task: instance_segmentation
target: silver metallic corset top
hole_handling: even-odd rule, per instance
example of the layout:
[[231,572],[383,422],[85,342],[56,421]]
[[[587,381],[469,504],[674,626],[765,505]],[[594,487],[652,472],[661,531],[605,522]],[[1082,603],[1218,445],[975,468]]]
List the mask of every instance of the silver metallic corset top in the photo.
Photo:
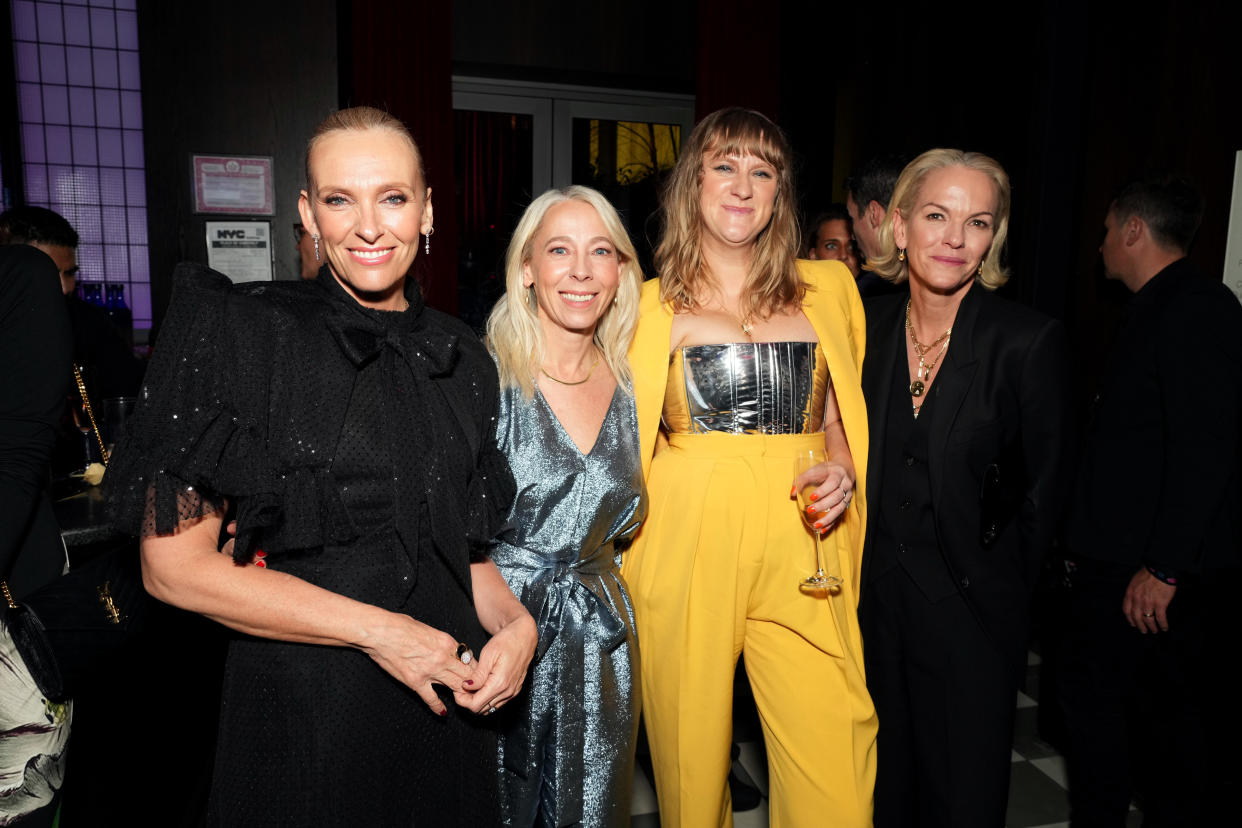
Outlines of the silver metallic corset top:
[[829,381],[828,367],[816,342],[764,342],[685,346],[675,351],[671,358],[662,416],[665,429],[670,433],[800,434],[818,432],[822,427],[825,394]]

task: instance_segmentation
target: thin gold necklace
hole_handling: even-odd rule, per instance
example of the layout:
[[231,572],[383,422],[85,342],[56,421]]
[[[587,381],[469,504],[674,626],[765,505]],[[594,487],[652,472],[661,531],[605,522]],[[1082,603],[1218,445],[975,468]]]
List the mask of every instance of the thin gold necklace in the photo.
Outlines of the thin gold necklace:
[[[910,313],[911,303],[908,299],[905,314],[905,325],[918,359],[918,366],[915,378],[909,383],[909,393],[914,397],[920,397],[925,393],[926,387],[924,381],[930,382],[931,374],[947,350],[952,330],[951,326],[934,341],[926,345],[919,342],[916,336]],[[926,353],[939,345],[940,349],[929,365],[925,361]],[[919,406],[915,406],[915,416],[917,416]]]
[[567,381],[554,376],[549,373],[541,366],[540,370],[543,375],[557,383],[566,386],[577,386],[586,383],[591,377],[595,369],[599,362],[599,353],[596,349],[596,356],[587,374],[583,379],[575,381]]

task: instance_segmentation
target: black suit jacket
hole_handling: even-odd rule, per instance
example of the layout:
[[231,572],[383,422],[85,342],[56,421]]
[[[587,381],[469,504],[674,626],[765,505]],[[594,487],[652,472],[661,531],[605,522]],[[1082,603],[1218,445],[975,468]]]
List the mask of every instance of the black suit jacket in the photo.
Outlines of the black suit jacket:
[[5,579],[18,599],[55,578],[64,569],[65,555],[46,490],[50,481],[49,461],[55,437],[55,425],[65,404],[65,392],[71,377],[72,338],[55,265],[45,253],[24,245],[0,247],[0,363],[3,367],[3,387],[0,391],[0,579]]
[[1073,555],[1136,567],[1148,564],[1179,574],[1242,567],[1242,306],[1225,285],[1201,275],[1188,260],[1182,258],[1156,275],[1135,295],[1095,397],[1079,466],[1067,540]]
[[[1052,544],[1064,488],[1069,415],[1065,336],[1060,323],[973,285],[965,295],[954,323],[951,342],[921,415],[930,418],[928,463],[937,543],[950,574],[985,630],[1007,653],[1025,646],[1027,607],[1041,563]],[[867,490],[870,524],[864,553],[863,582],[868,583],[868,565],[883,496],[884,453],[901,449],[885,445],[895,360],[904,360],[906,294],[874,298],[867,303],[867,353],[861,378],[869,414],[870,447]],[[908,396],[894,406],[903,416],[908,409]]]

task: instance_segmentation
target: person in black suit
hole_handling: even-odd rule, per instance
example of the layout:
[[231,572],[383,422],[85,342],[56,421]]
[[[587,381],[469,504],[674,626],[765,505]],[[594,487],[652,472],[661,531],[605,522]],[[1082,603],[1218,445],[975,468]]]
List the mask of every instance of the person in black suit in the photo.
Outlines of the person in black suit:
[[1025,664],[1030,600],[1042,559],[1053,541],[1058,495],[1062,488],[1068,415],[1064,333],[1060,323],[991,293],[1008,278],[999,261],[1007,235],[1010,195],[1007,175],[997,162],[981,154],[936,148],[917,157],[901,174],[878,239],[884,252],[871,260],[878,273],[909,286],[909,294],[870,298],[867,305],[867,353],[861,379],[869,410],[868,519],[860,610],[868,684],[879,718],[875,826],[998,827],[1005,822],[1014,702]]
[[1145,826],[1210,826],[1237,821],[1232,795],[1239,777],[1239,718],[1232,685],[1214,673],[1236,650],[1239,626],[1235,595],[1242,568],[1242,305],[1218,279],[1204,277],[1186,257],[1203,215],[1203,201],[1192,184],[1181,177],[1159,177],[1134,182],[1121,190],[1109,208],[1101,251],[1106,276],[1120,281],[1134,294],[1093,401],[1066,536],[1070,556],[1067,625],[1070,631],[1058,692],[1066,720],[1072,826],[1124,826],[1132,795],[1137,792]]
[[[64,406],[64,386],[71,369],[72,341],[68,319],[57,283],[56,266],[46,254],[25,246],[0,246],[0,365],[4,365],[4,380],[0,398],[0,577],[17,603],[61,574],[67,562],[48,494],[55,425]],[[63,778],[72,710],[71,703],[55,704],[44,699],[17,652],[4,623],[0,621],[0,825],[51,826],[55,812],[54,798]]]

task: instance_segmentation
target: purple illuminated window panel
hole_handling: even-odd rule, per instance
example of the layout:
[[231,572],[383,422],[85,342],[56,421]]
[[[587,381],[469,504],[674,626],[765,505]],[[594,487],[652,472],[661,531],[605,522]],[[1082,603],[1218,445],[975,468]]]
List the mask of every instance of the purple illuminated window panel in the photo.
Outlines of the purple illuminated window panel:
[[105,48],[116,48],[115,15],[111,10],[95,8],[90,10],[91,41],[93,46]]
[[116,129],[98,129],[99,156],[101,165],[120,167],[124,166],[123,152],[121,131]]
[[40,81],[39,64],[39,52],[37,44],[28,42],[16,42],[15,47],[15,62],[17,78],[20,81],[36,82]]
[[25,193],[27,203],[51,207],[71,221],[82,241],[77,253],[83,280],[123,284],[137,327],[150,327],[151,315],[139,55],[135,0],[11,0]]
[[43,118],[42,95],[41,85],[34,83],[19,83],[18,88],[18,94],[19,116],[23,122],[41,122]]
[[65,84],[67,80],[66,72],[65,53],[64,47],[59,45],[51,45],[44,43],[39,46],[39,52],[41,80],[45,83]]
[[132,207],[143,207],[145,212],[146,201],[145,178],[145,172],[141,169],[127,169],[126,174],[126,204]]
[[27,163],[23,165],[24,181],[27,199],[32,203],[49,203],[46,167],[40,163]]
[[114,50],[102,49],[92,49],[96,87],[113,88],[119,88],[119,78],[117,64],[117,54]]
[[148,243],[146,223],[146,210],[142,207],[132,207],[127,210],[129,227],[130,241],[134,244],[146,245]]
[[93,89],[75,86],[68,89],[70,109],[70,123],[78,128],[91,129],[90,125],[95,123],[95,107]]
[[67,87],[60,85],[43,85],[43,119],[46,124],[69,124],[69,117]]
[[34,4],[28,0],[15,0],[12,4],[13,34],[15,40],[22,40],[33,41],[37,40],[36,14]]
[[91,41],[89,19],[87,9],[66,5],[63,12],[65,27],[65,43],[80,46],[89,46]]
[[138,53],[134,51],[120,51],[118,55],[120,71],[120,88],[137,91],[141,90],[139,60]]
[[23,158],[26,164],[46,164],[46,148],[42,126],[37,123],[25,123],[22,127],[22,138]]
[[123,126],[127,129],[141,130],[142,126],[142,116],[141,93],[134,91],[126,91],[120,93]]
[[91,52],[89,48],[71,46],[66,48],[66,58],[68,65],[68,81],[71,85],[90,86],[93,81],[93,72]]
[[64,35],[61,8],[59,4],[45,2],[37,4],[36,8],[38,32],[38,39],[44,43],[53,43],[64,42]]
[[96,126],[103,128],[119,128],[121,124],[120,101],[120,93],[113,89],[98,89],[94,89],[96,113]]
[[[125,192],[125,173],[122,169],[106,166],[102,166],[99,171],[100,177],[100,204],[107,206],[126,205]],[[105,209],[105,220],[108,213]]]
[[48,125],[44,129],[48,163],[56,164],[61,163],[67,164],[72,163],[72,154],[69,127]]
[[75,127],[71,129],[73,155],[74,164],[96,166],[98,162],[96,150],[95,130],[88,127]]
[[123,139],[125,162],[126,167],[144,167],[144,154],[141,130],[133,130],[125,129],[123,133]]

